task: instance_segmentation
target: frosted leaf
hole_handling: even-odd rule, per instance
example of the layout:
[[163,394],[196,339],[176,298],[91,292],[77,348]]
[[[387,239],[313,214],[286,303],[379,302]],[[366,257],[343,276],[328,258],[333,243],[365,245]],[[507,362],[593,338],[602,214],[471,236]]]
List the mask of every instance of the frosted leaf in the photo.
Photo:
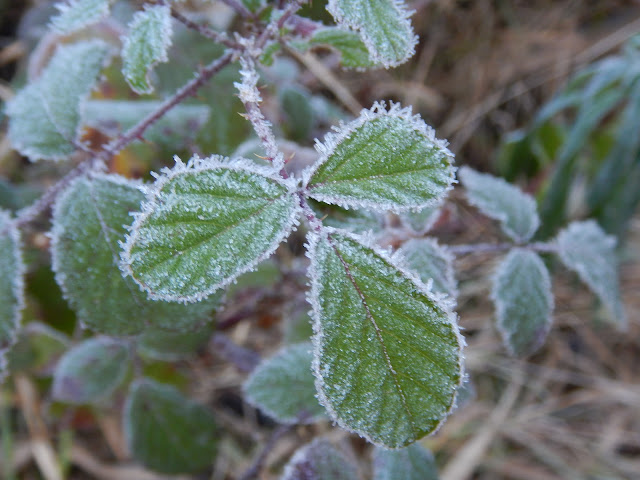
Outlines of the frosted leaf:
[[410,228],[414,232],[417,234],[422,235],[429,231],[440,217],[441,215],[441,205],[434,205],[415,211],[408,211],[400,213],[400,218],[403,224]]
[[609,312],[612,320],[622,329],[627,329],[627,319],[620,292],[617,268],[617,259],[615,251],[616,243],[615,237],[606,234],[594,220],[571,223],[568,227],[559,233],[556,239],[559,257],[565,266],[578,274],[581,278],[598,297]]
[[138,210],[144,195],[139,189],[140,184],[116,175],[99,175],[92,179],[81,178],[72,183],[55,204],[53,216],[52,243],[52,267],[64,294],[83,326],[111,335],[126,335],[138,333],[148,326],[173,330],[188,330],[209,318],[217,299],[196,305],[185,305],[149,300],[131,278],[124,278],[119,268],[120,258],[120,242],[124,240],[126,230],[125,225],[131,222],[130,212]]
[[544,263],[536,253],[522,249],[512,249],[499,266],[493,279],[493,284],[491,296],[496,306],[497,327],[509,352],[514,355],[523,356],[530,355],[543,345],[552,324],[553,300],[550,275]]
[[145,5],[144,10],[135,14],[129,26],[128,35],[124,38],[122,51],[123,67],[123,73],[131,88],[137,93],[142,94],[150,93],[154,90],[149,80],[149,76],[155,64],[168,61],[167,51],[171,45],[172,29],[170,7],[165,5],[155,6]]
[[56,16],[51,19],[51,28],[58,33],[63,34],[70,34],[87,26],[96,23],[106,17],[109,13],[110,0],[64,0],[55,5],[59,12]]
[[108,45],[101,41],[93,40],[58,47],[53,57],[38,79],[30,83],[15,96],[7,105],[7,112],[10,118],[8,134],[12,144],[19,152],[33,160],[43,159],[60,160],[67,158],[77,148],[72,144],[78,139],[80,131],[82,106],[95,84],[96,78],[106,61],[109,49]]
[[411,14],[403,0],[329,0],[327,8],[339,26],[347,27],[357,31],[369,52],[370,60],[387,68],[399,65],[407,61],[414,53],[417,39],[409,20]]
[[454,181],[453,154],[447,149],[444,141],[436,139],[434,131],[416,115],[412,115],[410,108],[402,108],[396,103],[387,110],[384,104],[376,103],[371,110],[363,110],[357,119],[347,124],[341,124],[334,133],[327,134],[323,143],[315,144],[320,156],[316,164],[304,172],[306,188],[310,197],[319,201],[339,205],[346,208],[361,207],[382,211],[389,210],[397,211],[422,208],[435,204],[442,200]]
[[269,257],[295,227],[300,203],[294,191],[295,183],[274,176],[272,169],[261,168],[246,160],[229,161],[219,156],[213,156],[204,160],[195,157],[186,165],[179,161],[173,170],[165,169],[136,219],[126,242],[122,268],[152,297],[181,301],[197,301],[234,281],[240,275],[255,268],[261,261]]
[[462,348],[464,341],[458,330],[455,317],[448,302],[430,291],[415,276],[397,266],[385,252],[374,246],[365,244],[361,237],[330,229],[310,237],[311,279],[310,301],[313,307],[314,323],[314,359],[313,366],[319,398],[332,419],[345,429],[356,432],[375,444],[392,448],[403,447],[436,430],[454,406],[456,391],[462,380]]
[[323,439],[317,439],[297,450],[285,467],[281,480],[357,480],[360,478],[356,466],[351,462],[339,451],[335,448],[327,441]]
[[369,51],[358,34],[352,31],[335,27],[328,27],[316,30],[313,34],[309,41],[311,45],[327,45],[337,50],[341,55],[340,63],[343,67],[359,69],[369,68],[375,66],[375,62],[371,61],[369,55]]
[[193,472],[201,470],[214,463],[217,447],[218,431],[212,414],[208,409],[186,397],[173,387],[143,378],[132,383],[124,408],[123,419],[124,433],[128,447],[134,458],[149,468],[162,473],[173,474]]
[[326,226],[344,229],[356,233],[362,233],[370,231],[379,231],[383,225],[383,218],[381,214],[361,209],[346,209],[338,206],[321,203],[310,200],[309,203],[318,218],[322,218],[322,223]]
[[534,198],[502,179],[488,174],[479,173],[468,167],[462,166],[457,174],[464,185],[470,203],[475,206],[485,215],[499,221],[502,229],[509,237],[518,242],[525,242],[530,239],[539,227],[540,222]]
[[[24,304],[24,265],[22,256],[20,235],[18,230],[7,212],[0,210],[0,356],[2,364],[6,353],[16,340],[16,335],[20,326]],[[0,371],[0,380],[3,375]]]
[[398,450],[390,450],[378,447],[375,447],[373,451],[373,480],[439,480],[434,458],[431,452],[418,443]]
[[413,239],[407,240],[399,250],[406,259],[407,264],[410,269],[416,272],[424,283],[427,284],[432,281],[432,288],[435,292],[442,293],[449,295],[452,299],[456,298],[458,294],[454,268],[453,264],[454,258],[447,248],[439,245],[435,239],[429,238]]
[[99,337],[86,340],[76,345],[62,356],[55,369],[53,378],[52,395],[55,400],[73,404],[97,403],[110,396],[123,381],[130,367],[130,357],[127,343],[104,337]]
[[[86,103],[84,114],[85,124],[97,129],[113,137],[127,130],[158,109],[162,102],[158,101],[147,101],[139,100],[135,101],[113,100],[91,100]],[[205,105],[177,105],[165,114],[149,128],[144,132],[144,140],[176,149],[194,139],[196,135],[209,120],[210,108]]]
[[326,418],[324,408],[319,404],[315,395],[314,378],[311,370],[312,352],[310,343],[302,343],[284,348],[274,355],[261,363],[252,373],[243,386],[246,400],[279,422],[285,424],[312,423]]
[[213,332],[213,324],[207,323],[192,330],[181,332],[173,332],[156,329],[147,329],[138,337],[137,346],[138,353],[146,357],[162,361],[176,361],[188,356],[192,356],[202,347],[208,342]]
[[27,372],[37,376],[50,375],[54,365],[59,357],[70,348],[71,342],[67,336],[45,324],[35,321],[31,321],[21,328],[16,342],[7,355],[9,366],[11,372]]

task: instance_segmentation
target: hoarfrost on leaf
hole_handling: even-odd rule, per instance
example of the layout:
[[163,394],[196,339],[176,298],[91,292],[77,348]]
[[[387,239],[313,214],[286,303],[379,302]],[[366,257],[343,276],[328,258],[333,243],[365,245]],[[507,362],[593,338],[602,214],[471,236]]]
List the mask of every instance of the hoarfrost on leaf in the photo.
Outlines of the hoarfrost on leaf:
[[429,231],[438,220],[441,214],[441,205],[434,205],[416,211],[412,210],[401,213],[400,218],[403,224],[410,228],[414,232],[419,235],[422,235]]
[[616,243],[615,237],[606,234],[594,220],[571,223],[568,227],[559,233],[556,239],[559,257],[565,266],[578,274],[581,278],[597,296],[610,313],[611,319],[621,329],[627,329],[627,319],[621,297],[617,270]]
[[399,251],[406,259],[407,264],[411,270],[415,271],[426,285],[431,280],[432,282],[432,289],[437,292],[447,294],[450,298],[455,300],[457,296],[457,285],[453,263],[455,258],[444,246],[440,246],[435,239],[429,238],[413,238],[404,243]]
[[343,67],[361,69],[370,68],[375,66],[375,62],[371,61],[368,50],[357,33],[344,29],[336,27],[328,27],[316,30],[310,40],[310,45],[327,45],[339,51],[341,55],[340,63]]
[[154,89],[149,80],[149,76],[155,64],[168,61],[167,53],[172,41],[171,11],[169,6],[164,5],[152,6],[145,5],[144,10],[135,14],[129,26],[129,32],[123,42],[122,54],[123,64],[123,73],[130,86],[136,93],[143,94],[151,93]]
[[60,197],[54,207],[52,237],[52,267],[59,285],[82,325],[100,332],[115,335],[130,335],[140,332],[147,326],[171,330],[190,330],[209,318],[217,303],[216,299],[195,305],[187,305],[149,300],[131,278],[124,278],[119,268],[120,260],[120,242],[124,240],[126,231],[125,226],[131,222],[130,213],[139,209],[144,195],[139,189],[141,184],[117,175],[101,175],[90,179],[82,178],[75,180]]
[[65,34],[70,34],[87,26],[96,23],[106,17],[109,13],[110,0],[65,0],[54,5],[60,13],[51,19],[51,28],[58,33]]
[[310,301],[313,307],[314,325],[314,357],[313,366],[319,398],[333,420],[345,429],[356,432],[375,444],[393,448],[406,446],[437,429],[453,407],[457,389],[463,379],[462,362],[462,348],[464,341],[459,332],[451,305],[443,297],[433,293],[414,275],[396,265],[387,253],[352,234],[326,228],[310,236],[311,280]]
[[396,103],[387,110],[384,103],[377,103],[369,110],[363,110],[357,119],[345,125],[341,124],[334,133],[327,134],[323,143],[317,142],[316,148],[320,154],[319,160],[309,169],[304,172],[306,188],[309,196],[316,200],[349,208],[361,207],[379,211],[391,210],[396,211],[423,208],[436,204],[443,199],[454,180],[453,155],[446,147],[446,142],[437,139],[433,130],[417,115],[411,115],[411,108],[402,108]]
[[527,250],[515,248],[511,250],[507,256],[503,259],[493,279],[492,298],[496,307],[496,315],[497,327],[507,348],[513,355],[524,356],[534,353],[544,342],[552,324],[553,300],[550,275],[544,263],[536,253]]
[[231,161],[218,155],[203,160],[195,156],[187,165],[179,161],[173,170],[165,169],[157,181],[136,219],[126,242],[122,268],[153,298],[187,302],[198,301],[232,282],[240,275],[255,268],[261,261],[269,257],[296,226],[300,207],[293,180],[286,181],[274,175],[273,169],[260,167],[247,160],[239,159]]
[[[5,355],[8,350],[16,341],[16,336],[20,326],[24,301],[24,265],[22,257],[20,235],[9,214],[3,210],[0,210],[0,363],[4,364]],[[0,368],[0,381],[2,377],[2,368]]]
[[327,441],[323,439],[317,439],[297,450],[285,467],[281,480],[357,480],[360,478],[356,466],[350,461],[338,450]]
[[325,411],[318,401],[315,395],[314,378],[311,371],[312,347],[310,343],[301,343],[284,348],[273,356],[262,362],[252,373],[245,383],[244,388],[245,397],[247,401],[281,423],[289,424],[304,423],[312,423],[326,418]]
[[468,167],[462,166],[458,173],[461,180],[465,187],[469,202],[476,207],[485,215],[499,221],[503,231],[516,242],[525,242],[530,239],[539,227],[540,222],[534,198],[502,179],[488,174],[479,173]]
[[431,452],[418,443],[416,443],[405,448],[394,450],[390,450],[378,447],[375,447],[373,451],[373,480],[439,480],[434,458]]
[[52,59],[38,78],[20,91],[7,105],[7,113],[10,118],[8,136],[13,146],[22,154],[33,160],[43,159],[54,160],[63,160],[75,151],[74,143],[78,140],[81,124],[83,103],[89,95],[95,84],[97,76],[108,58],[109,48],[105,42],[93,40],[58,47]]
[[387,68],[399,65],[407,61],[414,53],[417,40],[409,19],[411,14],[403,0],[329,0],[327,8],[339,26],[347,27],[357,31],[369,52],[370,60]]
[[78,344],[66,352],[59,361],[54,372],[52,390],[52,395],[55,400],[75,404],[96,403],[110,396],[123,381],[130,365],[129,347],[127,343],[104,337],[98,337],[89,339]]

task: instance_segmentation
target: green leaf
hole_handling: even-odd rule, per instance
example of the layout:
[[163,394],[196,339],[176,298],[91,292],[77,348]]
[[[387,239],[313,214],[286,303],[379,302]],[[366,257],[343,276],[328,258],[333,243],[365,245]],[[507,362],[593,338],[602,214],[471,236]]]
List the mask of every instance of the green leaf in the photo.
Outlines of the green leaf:
[[284,348],[270,358],[262,362],[252,373],[243,386],[246,400],[279,422],[285,424],[312,423],[326,418],[324,408],[319,404],[315,394],[314,377],[311,371],[312,347],[310,343],[301,343]]
[[241,274],[251,270],[274,252],[280,242],[286,238],[297,223],[299,201],[294,192],[295,184],[275,176],[273,170],[259,167],[244,159],[229,161],[217,155],[206,159],[194,158],[186,165],[178,160],[174,170],[165,169],[157,181],[133,226],[125,247],[123,268],[152,297],[181,301],[196,301],[229,284]]
[[7,104],[7,112],[10,118],[8,134],[12,144],[19,152],[33,160],[41,159],[60,160],[67,158],[76,148],[73,143],[78,139],[81,123],[81,107],[95,85],[97,76],[108,58],[109,46],[101,41],[93,40],[58,47],[52,59],[38,78],[23,89]]
[[146,379],[135,381],[131,386],[125,406],[123,419],[125,436],[129,449],[134,457],[149,468],[163,473],[174,474],[201,470],[214,463],[217,447],[217,428],[212,413],[206,408],[185,397],[175,388]]
[[[16,342],[16,335],[20,326],[24,301],[24,266],[22,257],[20,235],[18,230],[7,212],[0,210],[0,363],[4,364],[4,357],[7,351]],[[0,381],[2,378],[2,368],[0,368]]]
[[413,238],[404,243],[400,250],[401,254],[405,257],[409,268],[417,273],[421,279],[426,284],[432,283],[432,289],[436,292],[448,295],[454,300],[457,296],[457,285],[453,263],[455,259],[453,255],[444,247],[439,245],[435,239],[429,238]]
[[157,329],[148,329],[140,335],[138,339],[137,348],[138,352],[143,355],[150,358],[162,361],[175,361],[187,356],[195,354],[199,349],[208,342],[213,332],[213,326],[210,322],[191,331],[179,332],[170,332]]
[[403,224],[409,227],[416,234],[422,235],[429,231],[441,215],[441,205],[435,205],[416,211],[411,210],[401,213],[400,218]]
[[404,63],[414,54],[417,38],[414,33],[409,19],[410,13],[402,0],[328,0],[327,9],[335,19],[337,24],[358,31],[369,53],[370,59],[374,62],[388,68]]
[[[155,101],[92,100],[87,102],[84,112],[85,124],[98,129],[113,137],[127,130],[158,109],[162,102]],[[175,149],[193,140],[209,118],[210,108],[205,105],[178,105],[170,110],[144,132],[144,140]]]
[[362,233],[370,231],[379,231],[382,227],[382,216],[378,213],[360,209],[346,209],[335,205],[331,205],[309,200],[310,205],[318,217],[323,219],[323,225],[331,227],[343,229],[356,233]]
[[135,92],[141,94],[151,93],[153,89],[149,79],[149,74],[155,65],[168,60],[167,52],[171,44],[172,31],[170,7],[165,5],[155,6],[145,5],[144,10],[135,14],[129,26],[129,33],[124,40],[122,52],[123,66],[123,73],[128,83]]
[[523,356],[530,355],[543,345],[552,324],[553,300],[550,275],[544,263],[536,253],[527,250],[514,248],[510,251],[500,264],[493,279],[493,284],[491,296],[496,306],[497,327],[507,348],[512,355]]
[[139,190],[140,184],[116,175],[99,175],[92,179],[81,178],[72,183],[59,199],[54,207],[52,237],[52,266],[56,274],[56,279],[83,326],[111,335],[128,335],[140,332],[147,326],[172,330],[188,330],[209,318],[211,312],[216,305],[215,300],[191,306],[149,300],[130,278],[124,278],[119,268],[120,243],[125,237],[125,225],[131,222],[130,212],[138,210],[145,195]]
[[54,31],[61,34],[70,34],[87,26],[96,23],[106,17],[109,13],[110,0],[66,0],[55,5],[59,12],[56,16],[51,19],[51,26]]
[[450,188],[454,178],[453,155],[447,148],[444,141],[436,139],[434,131],[417,116],[411,115],[411,110],[395,104],[387,111],[384,104],[376,103],[371,110],[363,110],[358,119],[346,125],[341,125],[336,132],[327,135],[324,142],[316,145],[320,157],[316,164],[305,172],[305,184],[309,196],[319,201],[339,205],[347,208],[362,207],[380,211],[391,210],[397,211],[422,208],[438,203]]
[[286,466],[281,480],[356,480],[360,478],[356,466],[350,461],[339,451],[332,446],[328,441],[321,439],[317,439],[312,442],[297,450]]
[[369,55],[369,51],[358,34],[351,31],[340,28],[332,27],[328,27],[316,30],[310,40],[310,45],[326,45],[335,49],[341,54],[341,60],[340,62],[343,67],[361,69],[375,67],[375,62],[371,61]]
[[457,388],[462,381],[462,347],[464,343],[448,303],[428,290],[415,276],[401,269],[385,252],[374,246],[364,243],[361,237],[331,229],[324,229],[310,238],[311,278],[310,301],[313,307],[315,352],[313,366],[319,398],[333,420],[345,429],[356,432],[376,444],[394,448],[408,445],[437,429],[453,407]]
[[402,449],[396,450],[389,450],[378,447],[374,448],[373,453],[373,480],[438,480],[438,473],[432,453],[421,445],[417,443]]
[[304,141],[310,136],[314,123],[314,113],[310,103],[310,96],[308,92],[296,86],[286,86],[279,89],[279,97],[286,122],[283,126],[286,130],[288,137],[295,141]]
[[559,257],[565,266],[578,274],[582,281],[586,283],[608,310],[612,321],[622,329],[627,329],[627,319],[620,293],[617,269],[617,259],[615,251],[616,241],[615,237],[607,235],[594,220],[581,222],[574,222],[559,233],[556,239]]
[[524,242],[531,238],[540,224],[535,200],[529,195],[500,178],[487,174],[479,173],[468,167],[464,166],[459,169],[458,174],[466,189],[467,196],[470,203],[475,206],[485,215],[499,221],[503,232],[515,241]]
[[11,372],[25,371],[39,375],[46,375],[51,374],[53,367],[59,357],[70,348],[71,343],[68,337],[61,332],[52,328],[45,324],[37,322],[30,322],[20,329],[16,343],[8,354],[9,367]]
[[73,404],[97,403],[110,396],[123,381],[130,366],[129,344],[106,337],[99,337],[87,340],[76,345],[62,356],[55,368],[52,389],[52,395],[55,400]]

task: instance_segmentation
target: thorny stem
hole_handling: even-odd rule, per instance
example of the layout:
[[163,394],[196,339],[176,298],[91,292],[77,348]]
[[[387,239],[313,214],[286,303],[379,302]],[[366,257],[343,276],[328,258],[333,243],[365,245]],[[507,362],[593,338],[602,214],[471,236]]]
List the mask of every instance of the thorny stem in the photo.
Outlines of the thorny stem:
[[305,0],[301,1],[294,1],[289,4],[277,21],[270,23],[258,38],[255,44],[255,48],[261,49],[265,46],[267,41],[279,31],[285,25],[286,21],[294,15],[301,7],[302,3],[306,3]]
[[541,242],[536,242],[530,244],[518,245],[511,243],[501,243],[497,244],[487,243],[470,244],[452,245],[447,248],[451,253],[457,256],[470,254],[493,253],[497,253],[509,250],[513,248],[521,248],[541,253],[553,253],[557,252],[557,247],[553,244]]
[[221,33],[216,31],[205,25],[199,24],[191,20],[174,8],[171,8],[171,13],[174,18],[182,23],[187,27],[197,32],[204,37],[231,48],[236,49],[241,48],[238,43],[229,39],[226,33]]
[[237,0],[221,0],[230,7],[243,18],[247,18],[254,17],[254,14],[245,7],[242,3]]

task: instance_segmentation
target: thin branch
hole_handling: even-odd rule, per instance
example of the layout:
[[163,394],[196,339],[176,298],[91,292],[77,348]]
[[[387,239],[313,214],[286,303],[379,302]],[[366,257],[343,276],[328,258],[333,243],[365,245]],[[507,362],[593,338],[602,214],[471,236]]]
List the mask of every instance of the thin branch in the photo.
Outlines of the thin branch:
[[238,43],[230,39],[225,32],[218,32],[207,26],[199,24],[191,20],[174,8],[171,8],[171,13],[174,18],[182,23],[187,27],[197,32],[204,37],[231,48],[237,49],[241,48]]
[[283,28],[288,19],[292,17],[301,7],[302,4],[307,2],[292,1],[283,12],[277,21],[271,22],[265,29],[258,38],[255,44],[255,46],[260,52],[267,42],[272,36],[276,36],[279,30]]
[[456,256],[471,254],[494,253],[498,253],[509,250],[513,248],[520,248],[542,253],[553,253],[557,252],[557,247],[553,244],[541,242],[538,242],[529,244],[519,245],[511,243],[500,243],[496,244],[490,243],[466,244],[448,246],[446,249]]
[[253,463],[242,475],[238,480],[252,480],[258,478],[261,469],[262,469],[268,455],[274,448],[280,438],[294,428],[294,425],[281,425],[274,431],[260,453],[255,459]]
[[240,370],[247,373],[253,371],[260,361],[260,354],[236,344],[225,335],[220,333],[216,333],[211,340],[210,345],[211,351],[234,365]]
[[230,7],[243,18],[251,18],[255,15],[245,7],[242,3],[237,0],[223,0],[221,1]]

